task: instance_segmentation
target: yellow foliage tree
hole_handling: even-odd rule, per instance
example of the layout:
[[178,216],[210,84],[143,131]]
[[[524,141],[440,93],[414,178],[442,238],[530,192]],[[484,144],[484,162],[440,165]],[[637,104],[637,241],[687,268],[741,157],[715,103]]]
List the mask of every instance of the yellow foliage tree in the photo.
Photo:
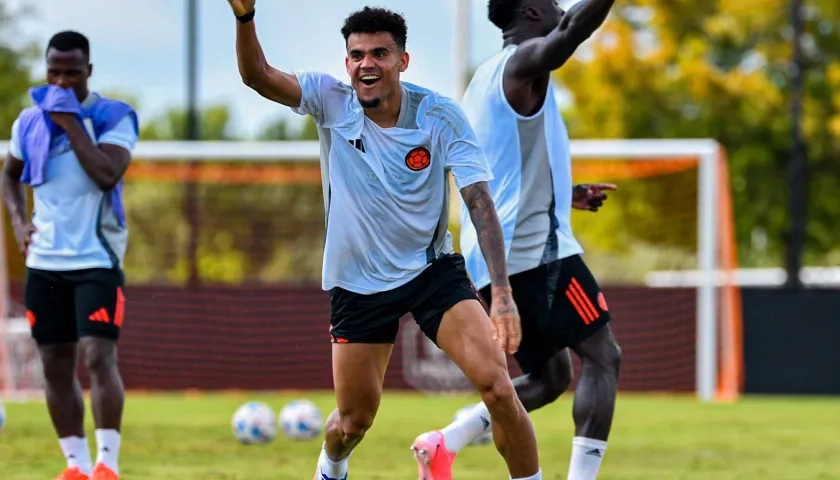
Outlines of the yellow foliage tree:
[[[791,144],[788,84],[791,47],[787,0],[757,0],[698,2],[690,0],[635,0],[618,2],[606,24],[569,63],[556,72],[556,79],[571,95],[574,103],[565,114],[573,138],[717,138],[728,150],[740,261],[746,265],[779,264],[787,227],[785,169]],[[806,262],[840,264],[836,238],[840,237],[840,203],[825,200],[825,192],[836,192],[840,185],[840,167],[837,163],[840,145],[840,35],[835,19],[840,11],[840,0],[809,0],[807,6],[805,53],[808,58],[804,125],[808,146],[809,187]],[[638,202],[656,202],[668,197],[654,188],[633,198]],[[644,239],[653,233],[648,227],[626,222],[631,236]],[[625,210],[640,207],[624,204],[624,191],[610,207]],[[679,235],[679,230],[659,228],[656,235]],[[681,244],[680,239],[666,238],[666,243]]]

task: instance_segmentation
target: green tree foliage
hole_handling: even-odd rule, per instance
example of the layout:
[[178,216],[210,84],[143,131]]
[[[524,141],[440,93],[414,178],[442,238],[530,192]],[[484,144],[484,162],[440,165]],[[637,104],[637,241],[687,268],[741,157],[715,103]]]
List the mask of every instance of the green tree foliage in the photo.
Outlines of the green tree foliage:
[[293,127],[287,117],[279,117],[269,122],[260,132],[257,136],[258,140],[278,141],[289,140],[318,140],[318,135],[317,128],[313,118],[309,116],[302,117],[302,125],[299,131]]
[[13,10],[4,2],[0,1],[0,138],[7,140],[10,136],[11,126],[23,107],[30,104],[27,89],[38,81],[32,77],[30,70],[34,63],[44,53],[36,43],[21,43],[21,39],[27,36],[21,34],[15,22],[21,17],[30,14],[25,10]]
[[[777,0],[745,0],[738,2],[697,2],[685,0],[636,0],[618,2],[606,26],[555,76],[571,94],[574,103],[565,114],[573,138],[680,138],[713,137],[727,148],[739,252],[742,265],[780,264],[787,227],[785,169],[790,149],[789,64],[791,53],[788,1]],[[835,239],[840,238],[840,203],[828,199],[840,186],[840,93],[840,32],[836,20],[840,14],[839,0],[808,0],[805,48],[809,63],[806,80],[805,125],[808,146],[809,190],[806,262],[840,264],[840,253]],[[650,182],[631,182],[623,187],[610,207],[623,214],[632,211],[654,216],[667,209],[668,201],[685,195],[674,184],[665,181],[657,188]],[[625,235],[650,244],[680,246],[697,236],[684,234],[695,225],[693,218],[676,225],[621,219]],[[605,238],[595,221],[576,230],[591,229],[593,243]],[[576,223],[590,222],[577,217]],[[756,239],[766,238],[766,245]]]
[[[141,119],[141,129],[140,136],[141,140],[181,140],[186,139],[187,113],[184,108],[169,108],[159,116],[148,119]],[[233,140],[236,138],[231,133],[231,112],[229,106],[222,104],[214,104],[201,109],[199,113],[200,140]]]

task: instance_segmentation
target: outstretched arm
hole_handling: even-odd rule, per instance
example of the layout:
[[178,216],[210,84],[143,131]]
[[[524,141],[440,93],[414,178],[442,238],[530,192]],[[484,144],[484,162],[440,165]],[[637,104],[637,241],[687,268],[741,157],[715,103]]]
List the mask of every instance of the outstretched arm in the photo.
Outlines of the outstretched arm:
[[569,9],[562,18],[558,27],[546,36],[532,39],[522,43],[509,61],[505,72],[516,78],[533,78],[543,75],[560,67],[570,58],[577,48],[581,44],[591,36],[593,32],[603,24],[615,0],[582,0]]
[[237,18],[236,43],[236,50],[239,70],[243,83],[265,98],[289,107],[300,107],[302,96],[300,84],[294,74],[283,72],[269,65],[266,59],[257,36],[253,18],[255,10],[255,0],[228,0]]

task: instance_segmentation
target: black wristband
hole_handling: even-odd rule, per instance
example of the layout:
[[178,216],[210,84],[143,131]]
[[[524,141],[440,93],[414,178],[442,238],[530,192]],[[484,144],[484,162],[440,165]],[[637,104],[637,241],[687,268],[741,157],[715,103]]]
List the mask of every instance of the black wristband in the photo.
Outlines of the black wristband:
[[236,16],[236,19],[241,23],[247,23],[253,20],[253,19],[255,15],[255,9],[245,14],[240,16]]

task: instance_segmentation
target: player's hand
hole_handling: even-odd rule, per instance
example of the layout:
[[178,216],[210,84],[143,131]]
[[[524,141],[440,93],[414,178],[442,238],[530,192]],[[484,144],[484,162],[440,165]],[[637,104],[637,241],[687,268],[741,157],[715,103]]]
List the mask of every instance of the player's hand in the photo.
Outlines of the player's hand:
[[75,115],[71,113],[57,112],[50,112],[49,114],[51,119],[53,123],[62,128],[66,130],[69,125],[73,122],[77,121]]
[[492,293],[492,301],[490,309],[490,317],[493,328],[493,337],[494,341],[498,342],[501,348],[509,354],[515,353],[518,349],[522,339],[520,316],[516,305],[513,299],[510,287],[494,287]]
[[31,223],[21,224],[16,222],[13,226],[17,244],[20,252],[25,256],[28,252],[28,248],[32,241],[32,236],[37,230],[35,226]]
[[251,12],[255,9],[255,0],[228,0],[228,4],[229,3],[236,17],[237,16],[241,16]]
[[607,198],[605,191],[613,191],[617,190],[617,186],[613,184],[601,183],[596,183],[592,184],[578,184],[573,187],[572,202],[572,207],[577,209],[597,212]]

